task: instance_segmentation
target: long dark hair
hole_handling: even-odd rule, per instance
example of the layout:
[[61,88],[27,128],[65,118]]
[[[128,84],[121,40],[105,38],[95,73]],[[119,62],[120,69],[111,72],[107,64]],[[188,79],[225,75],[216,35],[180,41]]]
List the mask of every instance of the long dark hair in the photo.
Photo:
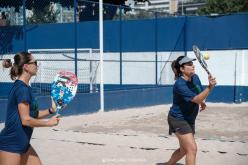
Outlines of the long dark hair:
[[180,60],[184,57],[186,56],[179,56],[177,59],[172,62],[171,67],[174,73],[175,78],[174,76],[174,78],[175,80],[179,78],[182,74],[181,70],[180,69],[181,65],[179,63]]
[[10,76],[12,80],[14,80],[21,75],[22,75],[23,71],[23,65],[29,63],[31,60],[31,53],[25,52],[19,52],[21,53],[17,53],[14,57],[14,62],[12,65],[11,59],[7,59],[3,60],[3,63],[2,64],[4,68],[10,68],[11,66],[10,72]]

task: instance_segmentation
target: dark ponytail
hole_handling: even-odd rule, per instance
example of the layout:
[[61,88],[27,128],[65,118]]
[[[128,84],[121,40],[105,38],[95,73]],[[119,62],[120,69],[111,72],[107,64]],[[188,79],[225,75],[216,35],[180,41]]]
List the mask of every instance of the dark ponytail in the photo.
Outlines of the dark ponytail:
[[174,76],[174,78],[175,80],[179,78],[182,74],[181,69],[180,71],[181,64],[180,66],[179,61],[185,56],[179,56],[176,60],[172,61],[171,67],[174,73],[175,78]]
[[7,68],[11,67],[10,72],[10,76],[12,80],[14,80],[21,75],[22,75],[23,71],[23,65],[28,63],[29,61],[30,63],[31,58],[31,54],[27,52],[19,52],[21,53],[17,53],[14,57],[14,62],[12,65],[11,59],[7,59],[3,60],[3,63],[2,64],[4,68]]

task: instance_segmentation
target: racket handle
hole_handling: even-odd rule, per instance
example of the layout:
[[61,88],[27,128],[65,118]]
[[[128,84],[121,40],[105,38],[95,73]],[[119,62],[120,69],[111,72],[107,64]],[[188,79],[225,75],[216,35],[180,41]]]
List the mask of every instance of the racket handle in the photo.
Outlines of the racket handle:
[[210,75],[211,75],[210,71],[206,68],[204,67],[203,67],[209,76]]
[[207,74],[210,75],[212,74],[207,70]]

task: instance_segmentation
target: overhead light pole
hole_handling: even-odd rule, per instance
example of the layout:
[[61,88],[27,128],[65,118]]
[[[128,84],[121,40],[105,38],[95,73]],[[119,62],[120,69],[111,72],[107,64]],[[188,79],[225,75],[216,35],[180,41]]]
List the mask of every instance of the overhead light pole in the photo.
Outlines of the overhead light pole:
[[100,52],[100,111],[103,112],[104,112],[104,88],[103,81],[104,83],[103,76],[103,0],[99,0],[99,36]]

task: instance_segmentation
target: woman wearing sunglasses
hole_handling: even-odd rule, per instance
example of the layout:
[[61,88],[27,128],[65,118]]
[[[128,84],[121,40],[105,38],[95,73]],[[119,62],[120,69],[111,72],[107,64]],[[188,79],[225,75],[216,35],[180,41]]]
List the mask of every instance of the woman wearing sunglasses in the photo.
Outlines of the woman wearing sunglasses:
[[31,87],[29,82],[32,76],[36,75],[38,69],[37,62],[31,54],[27,52],[17,53],[14,57],[14,63],[12,64],[11,60],[7,59],[3,61],[3,67],[7,68],[11,67],[10,71],[10,75],[11,79],[15,81],[10,91],[8,99],[6,120],[5,121],[5,126],[0,134],[0,164],[3,165],[11,164],[12,165],[40,165],[42,164],[39,157],[33,147],[31,146],[30,141],[33,131],[33,127],[49,127],[56,126],[59,122],[59,118],[57,115],[53,116],[47,120],[42,119],[56,112],[56,106],[52,99],[52,108],[47,109],[39,111],[37,102],[33,96]]

